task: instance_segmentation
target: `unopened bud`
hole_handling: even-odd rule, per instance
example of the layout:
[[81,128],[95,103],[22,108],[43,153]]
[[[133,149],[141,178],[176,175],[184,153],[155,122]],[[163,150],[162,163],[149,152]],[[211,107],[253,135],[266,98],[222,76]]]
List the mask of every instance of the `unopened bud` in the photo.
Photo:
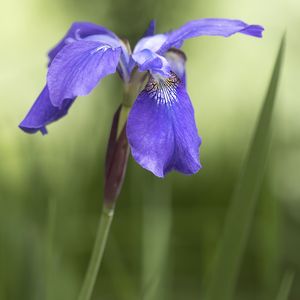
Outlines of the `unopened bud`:
[[114,207],[117,198],[121,190],[125,175],[126,172],[129,153],[129,148],[127,139],[126,134],[126,123],[124,123],[120,133],[118,136],[118,131],[119,119],[122,106],[120,106],[116,112],[113,119],[109,140],[107,149],[105,167],[105,175],[104,198],[104,203],[107,207],[112,208]]
[[122,103],[116,112],[113,119],[106,155],[105,170],[104,203],[109,208],[113,208],[117,198],[121,190],[127,167],[129,152],[129,147],[126,134],[126,122],[132,105],[138,94],[144,86],[149,75],[145,72],[141,73],[135,68],[132,72],[130,81],[124,85],[124,95]]

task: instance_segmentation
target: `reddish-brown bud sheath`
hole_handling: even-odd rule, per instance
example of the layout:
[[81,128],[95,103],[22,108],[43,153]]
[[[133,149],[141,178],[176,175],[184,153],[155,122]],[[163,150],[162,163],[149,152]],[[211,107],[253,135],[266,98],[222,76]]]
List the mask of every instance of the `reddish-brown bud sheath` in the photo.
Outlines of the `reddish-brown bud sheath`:
[[118,131],[119,119],[122,106],[120,106],[116,112],[113,119],[107,150],[106,154],[105,169],[105,175],[104,198],[104,205],[110,208],[114,207],[117,198],[121,190],[124,178],[126,172],[129,153],[129,148],[127,139],[126,134],[126,122],[124,125],[118,137]]

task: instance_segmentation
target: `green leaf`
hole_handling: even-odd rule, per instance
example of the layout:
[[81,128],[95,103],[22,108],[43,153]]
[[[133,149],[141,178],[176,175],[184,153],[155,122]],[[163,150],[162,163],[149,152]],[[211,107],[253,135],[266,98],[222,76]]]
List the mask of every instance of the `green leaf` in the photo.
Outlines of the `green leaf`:
[[290,271],[287,271],[284,276],[282,281],[280,287],[278,294],[276,298],[276,300],[288,300],[288,299],[293,281],[294,277],[294,272]]
[[212,271],[212,276],[207,289],[206,300],[229,300],[233,298],[242,258],[244,253],[249,234],[249,230],[252,222],[257,201],[261,188],[269,150],[271,130],[271,123],[273,111],[279,80],[283,58],[285,41],[285,37],[283,35],[267,93],[264,102],[248,152],[244,165],[236,186],[226,220],[222,239],[220,241],[214,267]]

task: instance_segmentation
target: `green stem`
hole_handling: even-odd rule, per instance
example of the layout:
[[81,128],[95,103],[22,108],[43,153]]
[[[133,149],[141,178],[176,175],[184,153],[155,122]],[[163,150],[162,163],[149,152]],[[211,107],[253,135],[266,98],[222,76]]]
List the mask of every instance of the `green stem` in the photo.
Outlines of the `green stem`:
[[81,290],[79,296],[78,300],[90,300],[97,276],[101,263],[107,240],[108,235],[113,217],[114,212],[114,208],[108,208],[104,206],[103,208],[101,217],[97,231],[96,239],[91,257],[89,264]]

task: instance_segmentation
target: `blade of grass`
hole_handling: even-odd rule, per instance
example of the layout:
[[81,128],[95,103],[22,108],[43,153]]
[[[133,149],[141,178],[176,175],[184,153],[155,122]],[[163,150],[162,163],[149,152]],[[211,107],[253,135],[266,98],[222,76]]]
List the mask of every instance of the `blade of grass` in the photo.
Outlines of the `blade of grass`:
[[285,38],[283,35],[269,86],[250,147],[240,176],[235,189],[225,224],[223,235],[219,245],[211,280],[208,287],[205,300],[229,300],[233,298],[235,288],[242,258],[245,248],[256,205],[262,182],[267,159],[270,141],[271,125],[272,115],[278,86],[284,51]]
[[290,271],[287,271],[284,275],[283,279],[282,280],[278,294],[276,298],[276,300],[288,300],[288,299],[293,281],[294,277],[294,272]]
[[271,188],[267,183],[268,179],[264,178],[263,190],[260,196],[260,200],[257,206],[258,217],[253,225],[253,229],[258,239],[255,246],[259,255],[260,262],[258,268],[261,294],[261,299],[271,299],[276,293],[279,280],[281,275],[280,268],[280,226],[279,201],[273,194]]

